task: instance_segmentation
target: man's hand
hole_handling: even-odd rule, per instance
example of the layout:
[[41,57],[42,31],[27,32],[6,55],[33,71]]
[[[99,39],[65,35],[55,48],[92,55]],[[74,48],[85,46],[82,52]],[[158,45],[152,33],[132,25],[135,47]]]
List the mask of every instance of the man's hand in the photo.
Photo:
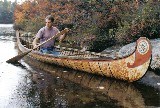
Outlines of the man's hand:
[[33,44],[33,49],[39,48],[38,47],[38,42],[39,38],[36,37],[33,41],[32,46]]
[[34,45],[33,48],[34,49],[38,48],[38,44],[36,45]]
[[[66,35],[64,34],[62,35],[60,35],[59,38],[59,43],[60,43],[64,40]],[[69,29],[67,28],[63,29],[66,30],[68,33]]]

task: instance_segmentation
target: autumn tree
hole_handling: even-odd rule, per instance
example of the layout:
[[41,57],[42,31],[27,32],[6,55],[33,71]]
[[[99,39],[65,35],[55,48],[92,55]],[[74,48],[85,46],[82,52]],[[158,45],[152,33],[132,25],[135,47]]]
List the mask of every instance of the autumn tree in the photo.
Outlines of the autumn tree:
[[82,45],[82,46],[88,46],[89,50],[98,52],[104,50],[105,48],[113,45],[126,44],[134,41],[140,37],[143,36],[150,38],[155,38],[159,37],[160,32],[158,28],[160,25],[159,21],[160,17],[159,7],[160,9],[160,1],[150,0],[151,1],[145,0],[28,0],[22,4],[18,4],[14,13],[15,21],[15,25],[20,26],[18,27],[27,31],[31,31],[36,33],[44,24],[44,18],[49,14],[53,15],[55,19],[55,25],[61,30],[67,27],[72,29],[69,36],[67,38],[69,44],[74,44],[78,46]]

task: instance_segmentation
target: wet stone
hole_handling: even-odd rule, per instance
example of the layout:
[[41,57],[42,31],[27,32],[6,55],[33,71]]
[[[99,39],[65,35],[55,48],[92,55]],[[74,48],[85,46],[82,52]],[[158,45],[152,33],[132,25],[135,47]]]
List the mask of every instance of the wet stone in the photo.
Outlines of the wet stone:
[[[160,39],[155,39],[153,40],[149,40],[151,41],[152,49],[152,55],[151,64],[150,65],[151,69],[156,70],[156,69],[160,69],[160,49],[159,51],[160,47]],[[134,42],[135,43],[131,43],[127,45],[126,45],[121,48],[120,49],[118,53],[118,56],[121,57],[126,56],[132,53],[135,49],[136,43]]]

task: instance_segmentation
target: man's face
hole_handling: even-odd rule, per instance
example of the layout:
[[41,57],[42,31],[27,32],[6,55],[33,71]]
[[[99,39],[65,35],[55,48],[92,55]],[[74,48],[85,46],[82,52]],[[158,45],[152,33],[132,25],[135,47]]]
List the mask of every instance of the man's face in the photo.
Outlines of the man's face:
[[52,26],[52,24],[51,20],[46,19],[46,26],[49,28],[53,27]]

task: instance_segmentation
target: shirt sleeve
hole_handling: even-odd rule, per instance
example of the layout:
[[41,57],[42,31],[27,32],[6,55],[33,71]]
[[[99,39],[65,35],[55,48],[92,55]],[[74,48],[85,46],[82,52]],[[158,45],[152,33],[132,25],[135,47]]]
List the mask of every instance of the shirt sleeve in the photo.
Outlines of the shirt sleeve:
[[56,27],[54,27],[54,29],[56,33],[56,34],[60,32],[58,28]]
[[37,32],[36,37],[41,38],[42,38],[43,34],[43,28],[42,28]]
[[[55,31],[55,35],[60,32],[58,28],[57,27],[53,27],[54,31]],[[58,39],[59,41],[59,37],[57,37],[56,40]]]

